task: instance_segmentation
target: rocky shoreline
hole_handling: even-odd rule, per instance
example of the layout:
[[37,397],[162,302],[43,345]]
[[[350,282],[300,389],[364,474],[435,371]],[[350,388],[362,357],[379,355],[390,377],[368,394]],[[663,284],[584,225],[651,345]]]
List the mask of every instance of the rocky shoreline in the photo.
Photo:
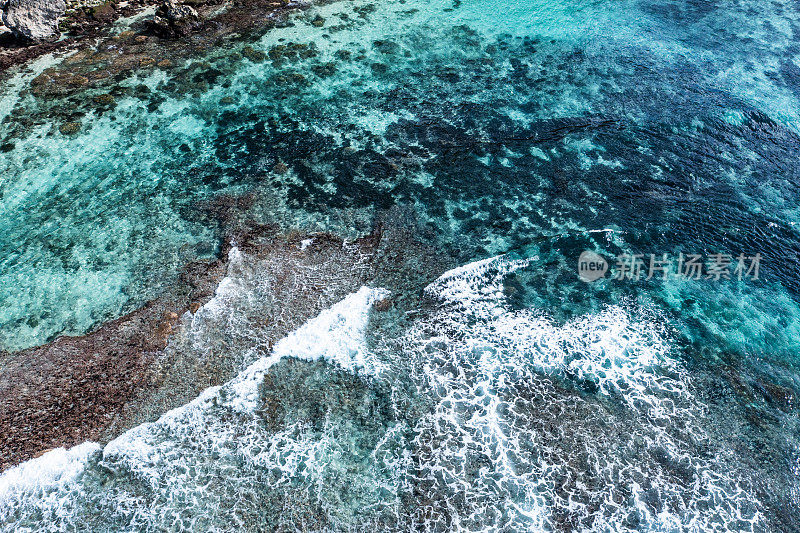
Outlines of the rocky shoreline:
[[151,0],[130,0],[119,2],[107,2],[78,0],[64,4],[64,13],[55,21],[60,34],[55,34],[48,38],[32,40],[17,35],[0,21],[0,71],[36,58],[48,53],[59,51],[67,51],[93,39],[104,37],[116,21],[124,17],[131,17],[155,3]]
[[[169,0],[111,0],[106,2],[89,0],[77,0],[66,3],[64,15],[57,20],[57,32],[46,38],[26,38],[18,28],[12,31],[0,22],[0,73],[46,54],[56,52],[84,51],[99,46],[109,39],[120,40],[120,34],[159,40],[166,43],[179,39],[204,42],[237,32],[243,32],[256,27],[280,23],[285,12],[310,6],[310,2],[287,0],[186,0],[180,3]],[[7,7],[13,2],[29,0],[6,0],[0,4]],[[51,0],[40,0],[46,4]],[[196,38],[191,38],[191,34],[197,34]]]
[[[394,287],[393,299],[376,303],[376,312],[390,312],[397,302],[414,295],[408,286],[421,288],[452,264],[416,237],[397,213],[386,215],[373,233],[350,242],[331,234],[280,231],[277,227],[254,224],[229,236],[218,260],[191,263],[184,268],[178,282],[155,300],[125,316],[109,322],[83,336],[59,338],[49,344],[0,356],[0,472],[56,447],[70,447],[86,441],[106,442],[130,428],[158,418],[163,413],[188,402],[208,387],[227,381],[250,362],[242,352],[252,349],[253,337],[259,337],[259,355],[270,350],[273,343],[363,285]],[[230,285],[245,289],[239,294],[230,294]]]
[[[222,279],[238,276],[265,293],[260,295],[273,306],[246,310],[247,336],[257,331],[267,342],[260,350],[367,282],[388,287],[422,286],[451,265],[413,235],[413,224],[396,213],[383,215],[375,232],[351,242],[330,234],[290,232],[252,222],[228,226],[232,214],[224,210],[210,216],[225,227],[222,250],[215,260],[190,263],[184,267],[178,281],[149,303],[82,336],[60,338],[44,345],[0,356],[0,472],[53,448],[89,441],[105,442],[129,428],[154,419],[170,409],[185,404],[206,388],[227,381],[246,362],[237,350],[237,340],[225,323],[215,323],[205,306],[217,296]],[[244,40],[249,32],[287,23],[289,12],[309,6],[308,2],[239,0],[231,3],[192,1],[191,11],[174,4],[154,4],[148,0],[73,5],[61,22],[62,39],[24,43],[5,32],[0,35],[0,71],[54,51],[62,58],[31,81],[30,93],[43,105],[32,117],[19,105],[2,121],[7,130],[3,150],[42,120],[59,124],[52,134],[71,135],[80,130],[80,117],[90,111],[101,114],[132,89],[118,86],[118,78],[155,69],[169,70],[176,78],[193,80],[174,90],[199,90],[208,85],[213,69],[203,61],[193,65],[191,58],[232,41]],[[271,51],[268,56],[238,42],[231,54],[241,60],[281,62],[294,55],[313,56],[314,50],[297,47]],[[257,275],[269,280],[266,289],[248,277]],[[391,310],[392,302],[379,302],[375,309]],[[234,211],[246,208],[247,200],[239,198]],[[319,17],[310,23],[318,27],[326,23]],[[243,253],[247,268],[238,263]]]

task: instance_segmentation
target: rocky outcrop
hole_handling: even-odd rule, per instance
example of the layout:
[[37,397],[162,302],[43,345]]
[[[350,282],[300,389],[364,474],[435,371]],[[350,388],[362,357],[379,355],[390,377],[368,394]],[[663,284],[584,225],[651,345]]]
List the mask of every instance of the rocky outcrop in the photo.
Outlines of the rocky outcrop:
[[64,0],[8,0],[4,3],[0,0],[2,7],[2,23],[11,30],[17,38],[27,41],[42,41],[52,39],[59,35],[58,26],[58,20],[65,14],[66,5]]
[[176,3],[170,0],[168,0],[161,5],[157,10],[153,19],[147,23],[150,30],[156,35],[163,38],[169,38],[184,37],[197,30],[202,27],[202,21],[196,10],[189,6]]

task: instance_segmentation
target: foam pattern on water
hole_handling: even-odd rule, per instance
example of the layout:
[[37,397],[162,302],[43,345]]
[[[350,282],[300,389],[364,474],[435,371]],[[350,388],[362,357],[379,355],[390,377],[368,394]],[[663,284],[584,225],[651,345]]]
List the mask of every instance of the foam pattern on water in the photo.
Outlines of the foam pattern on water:
[[422,468],[430,485],[428,495],[442,505],[455,514],[456,509],[480,508],[480,512],[450,516],[458,526],[472,530],[490,527],[521,529],[525,523],[533,529],[570,527],[578,530],[617,531],[628,529],[663,531],[759,530],[765,521],[745,480],[731,470],[725,452],[708,453],[708,437],[701,427],[704,408],[694,399],[691,382],[656,322],[633,317],[619,306],[558,325],[538,311],[511,309],[504,304],[501,279],[530,262],[494,258],[449,273],[428,288],[430,294],[440,296],[446,305],[411,331],[406,349],[416,376],[439,402],[415,429],[420,433],[415,442],[427,451]]
[[64,492],[69,492],[93,455],[100,451],[101,447],[95,443],[87,442],[68,449],[60,448],[48,451],[39,457],[5,471],[0,479],[0,517],[3,517],[0,526],[4,526],[4,521],[13,516],[14,512],[25,508],[28,501],[33,500],[43,507],[51,508],[57,517],[67,518],[61,509]]
[[[498,257],[449,271],[426,289],[427,301],[412,320],[388,335],[371,330],[369,307],[388,293],[363,287],[278,342],[272,351],[223,386],[210,388],[190,403],[123,434],[101,450],[91,444],[69,452],[50,452],[0,476],[4,488],[3,526],[15,530],[87,528],[117,531],[185,528],[220,531],[234,527],[241,530],[439,530],[722,531],[762,531],[767,521],[747,482],[747,471],[701,427],[707,413],[694,397],[692,381],[674,355],[664,332],[651,321],[633,317],[626,309],[612,308],[558,325],[543,314],[506,305],[503,279],[536,261]],[[39,481],[16,489],[18,472],[69,472],[43,475]],[[56,458],[65,465],[56,469],[46,466]],[[211,300],[209,309],[225,304]]]
[[[284,490],[282,479],[300,476],[309,483],[323,483],[319,476],[328,474],[336,455],[348,450],[324,435],[318,442],[299,426],[270,436],[256,412],[259,388],[268,370],[285,356],[310,360],[326,358],[355,369],[360,362],[369,308],[373,302],[387,295],[386,290],[364,288],[348,297],[296,331],[325,341],[310,350],[291,335],[271,355],[255,362],[233,380],[221,387],[212,387],[188,404],[167,413],[157,421],[136,427],[109,443],[86,466],[88,456],[100,449],[96,444],[86,444],[71,450],[51,452],[2,474],[2,527],[17,530],[60,530],[64,528],[100,528],[104,530],[149,530],[178,527],[206,530],[228,530],[232,524],[245,529],[258,529],[282,520],[279,511],[263,508],[273,503],[273,490]],[[357,480],[351,477],[346,480],[351,487]],[[30,478],[22,484],[21,476]]]
[[[129,90],[113,109],[85,114],[78,134],[68,137],[57,132],[63,100],[37,101],[23,75],[5,86],[0,114],[15,121],[3,135],[0,174],[0,347],[17,350],[61,333],[80,333],[154,295],[187,260],[215,254],[219,217],[209,205],[217,195],[258,192],[260,221],[356,233],[370,228],[374,213],[397,204],[412,205],[417,221],[435,242],[468,261],[513,249],[542,249],[549,261],[489,259],[449,272],[425,290],[425,300],[395,325],[368,338],[366,307],[384,293],[363,290],[272,347],[257,310],[282,304],[266,300],[273,277],[261,274],[238,248],[231,251],[230,271],[210,303],[181,322],[187,334],[168,349],[211,360],[222,353],[247,371],[154,423],[138,427],[89,458],[83,473],[12,490],[0,524],[8,530],[55,530],[264,529],[663,530],[767,530],[777,518],[758,507],[798,508],[796,411],[789,399],[780,418],[753,421],[754,398],[724,404],[738,425],[758,427],[723,444],[701,399],[729,386],[721,376],[702,392],[678,341],[690,339],[747,376],[757,369],[796,386],[799,213],[797,5],[740,0],[700,6],[697,2],[421,2],[358,2],[325,4],[250,42],[219,47],[171,72],[136,73],[119,84]],[[574,277],[574,261],[582,248],[649,253],[723,251],[789,259],[764,263],[765,283],[745,288],[661,285],[623,289],[584,285]],[[753,452],[772,430],[786,443],[777,491],[755,493],[751,486],[772,475]],[[521,301],[511,301],[507,278],[532,268],[541,275]],[[242,56],[245,43],[270,58],[262,63]],[[656,307],[667,309],[684,338],[669,330]],[[67,451],[37,459],[31,472]],[[590,232],[609,229],[606,242]]]

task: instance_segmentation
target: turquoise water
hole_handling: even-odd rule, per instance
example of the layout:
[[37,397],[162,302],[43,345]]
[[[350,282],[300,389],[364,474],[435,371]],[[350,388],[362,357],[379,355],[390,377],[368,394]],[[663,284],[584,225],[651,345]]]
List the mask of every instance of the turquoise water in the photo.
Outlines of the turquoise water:
[[[412,212],[421,235],[468,269],[443,276],[397,315],[365,321],[372,292],[364,288],[334,312],[360,317],[350,330],[324,326],[318,349],[286,343],[257,374],[264,401],[284,405],[278,415],[239,405],[228,384],[154,424],[134,429],[100,451],[93,445],[50,459],[62,477],[22,489],[8,476],[1,508],[10,527],[153,529],[188,527],[223,530],[234,521],[251,530],[349,528],[509,530],[795,530],[800,522],[800,445],[797,441],[800,337],[800,159],[800,11],[794,2],[390,2],[334,2],[294,16],[290,26],[238,39],[172,69],[144,71],[114,81],[116,104],[109,110],[86,104],[94,94],[47,101],[26,90],[36,72],[22,72],[2,85],[0,153],[0,346],[9,351],[39,344],[61,334],[81,334],[162,292],[186,261],[215,256],[227,229],[214,199],[247,194],[255,198],[248,216],[285,227],[357,235],[393,205]],[[585,249],[606,253],[763,255],[760,280],[582,283],[576,276],[577,257]],[[66,136],[57,129],[67,119],[81,122],[81,132]],[[321,390],[320,397],[296,398],[293,390]],[[253,61],[244,46],[266,53],[267,61]],[[505,254],[488,265],[474,262]]]
[[[748,3],[703,8],[680,5],[646,6],[633,3],[465,3],[385,4],[365,9],[333,5],[320,9],[330,21],[321,29],[300,18],[294,27],[272,31],[252,45],[266,52],[288,42],[313,46],[308,54],[273,52],[276,62],[254,63],[238,54],[237,43],[186,64],[180,72],[158,70],[118,81],[114,87],[129,89],[112,110],[83,109],[83,131],[69,138],[56,132],[62,103],[38,99],[9,83],[4,98],[7,152],[2,155],[3,269],[3,345],[11,350],[41,343],[55,335],[80,333],[153,297],[182,262],[215,254],[218,228],[204,201],[257,188],[267,199],[262,215],[282,222],[350,232],[368,226],[373,211],[397,203],[419,205],[420,215],[443,240],[468,249],[465,260],[503,252],[542,236],[610,227],[629,234],[627,244],[670,253],[680,246],[688,253],[719,247],[738,253],[788,257],[776,275],[788,286],[796,283],[796,158],[796,79],[792,71],[794,9],[778,4],[754,18]],[[277,176],[271,171],[279,160],[289,165],[289,175]]]

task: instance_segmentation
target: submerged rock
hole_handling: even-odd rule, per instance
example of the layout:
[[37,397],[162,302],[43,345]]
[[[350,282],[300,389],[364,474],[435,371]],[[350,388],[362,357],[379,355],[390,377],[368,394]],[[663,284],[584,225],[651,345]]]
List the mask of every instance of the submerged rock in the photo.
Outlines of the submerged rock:
[[101,94],[93,97],[94,103],[99,106],[111,106],[115,103],[115,99],[113,95],[109,94]]
[[94,20],[107,23],[112,21],[116,16],[116,9],[112,0],[89,8],[89,14]]
[[251,46],[246,46],[241,50],[242,55],[251,61],[257,63],[262,62],[266,59],[266,55],[264,52],[255,49]]
[[58,26],[59,18],[64,15],[66,8],[65,0],[9,0],[5,2],[0,1],[2,8],[2,23],[11,30],[17,38],[29,41],[40,41],[54,38],[59,35]]
[[79,132],[81,128],[81,124],[78,122],[68,122],[60,126],[59,130],[61,134],[66,135],[71,135],[75,134]]
[[195,9],[187,5],[178,4],[170,0],[168,0],[161,5],[156,11],[154,18],[147,22],[149,29],[158,36],[164,38],[169,38],[184,37],[201,28],[202,24],[202,20]]
[[384,298],[375,302],[373,305],[373,310],[380,312],[385,312],[391,310],[393,306],[392,300],[388,298]]

